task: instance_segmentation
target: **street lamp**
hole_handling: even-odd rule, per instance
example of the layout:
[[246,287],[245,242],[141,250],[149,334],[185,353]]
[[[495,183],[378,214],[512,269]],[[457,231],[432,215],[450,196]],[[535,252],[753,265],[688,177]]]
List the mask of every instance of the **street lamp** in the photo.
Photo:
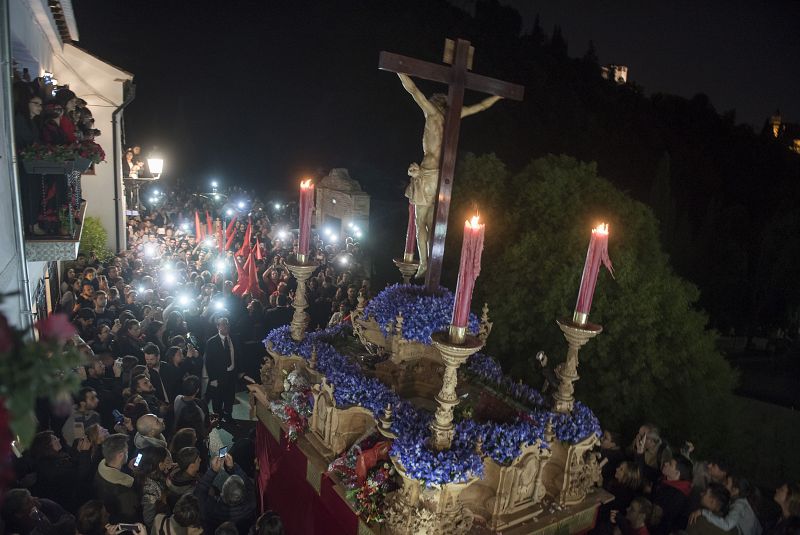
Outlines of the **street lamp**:
[[151,154],[147,159],[150,172],[157,180],[159,177],[163,170],[164,159],[159,156]]

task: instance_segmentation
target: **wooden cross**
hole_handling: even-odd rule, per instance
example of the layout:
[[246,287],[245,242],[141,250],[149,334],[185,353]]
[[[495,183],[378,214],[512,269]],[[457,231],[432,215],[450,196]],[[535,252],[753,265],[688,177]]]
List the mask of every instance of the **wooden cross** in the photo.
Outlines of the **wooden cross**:
[[434,228],[431,243],[426,280],[427,291],[434,291],[440,284],[441,272],[456,157],[464,94],[465,88],[513,100],[522,100],[524,90],[522,86],[469,72],[474,49],[470,45],[469,41],[457,39],[454,47],[452,41],[448,39],[445,45],[444,61],[452,66],[445,66],[383,51],[379,54],[379,69],[448,84],[448,105],[444,129]]

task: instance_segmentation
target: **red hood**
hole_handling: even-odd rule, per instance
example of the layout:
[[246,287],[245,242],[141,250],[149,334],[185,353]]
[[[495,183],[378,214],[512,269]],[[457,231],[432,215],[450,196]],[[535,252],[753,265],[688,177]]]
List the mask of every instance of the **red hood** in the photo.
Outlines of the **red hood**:
[[663,479],[662,482],[665,485],[673,487],[680,491],[680,492],[686,496],[689,496],[691,489],[691,482],[684,480],[671,480]]

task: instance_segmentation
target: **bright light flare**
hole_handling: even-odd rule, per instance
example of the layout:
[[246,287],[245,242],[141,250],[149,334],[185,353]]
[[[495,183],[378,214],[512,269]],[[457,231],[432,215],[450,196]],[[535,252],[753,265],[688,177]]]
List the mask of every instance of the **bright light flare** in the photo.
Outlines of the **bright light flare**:
[[475,215],[469,220],[465,222],[466,225],[473,229],[478,229],[480,226],[479,215]]
[[595,227],[592,231],[593,235],[595,233],[607,235],[609,234],[609,225],[606,223],[602,223]]

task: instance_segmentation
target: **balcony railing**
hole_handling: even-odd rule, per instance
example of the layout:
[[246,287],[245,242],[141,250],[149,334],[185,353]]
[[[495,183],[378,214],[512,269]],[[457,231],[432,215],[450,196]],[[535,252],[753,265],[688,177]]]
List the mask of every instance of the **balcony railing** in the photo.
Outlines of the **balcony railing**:
[[86,204],[81,197],[81,174],[92,163],[88,160],[62,162],[40,161],[25,161],[22,175],[23,189],[23,209],[25,224],[26,260],[34,261],[74,260],[77,256],[82,230],[82,224],[86,209]]

